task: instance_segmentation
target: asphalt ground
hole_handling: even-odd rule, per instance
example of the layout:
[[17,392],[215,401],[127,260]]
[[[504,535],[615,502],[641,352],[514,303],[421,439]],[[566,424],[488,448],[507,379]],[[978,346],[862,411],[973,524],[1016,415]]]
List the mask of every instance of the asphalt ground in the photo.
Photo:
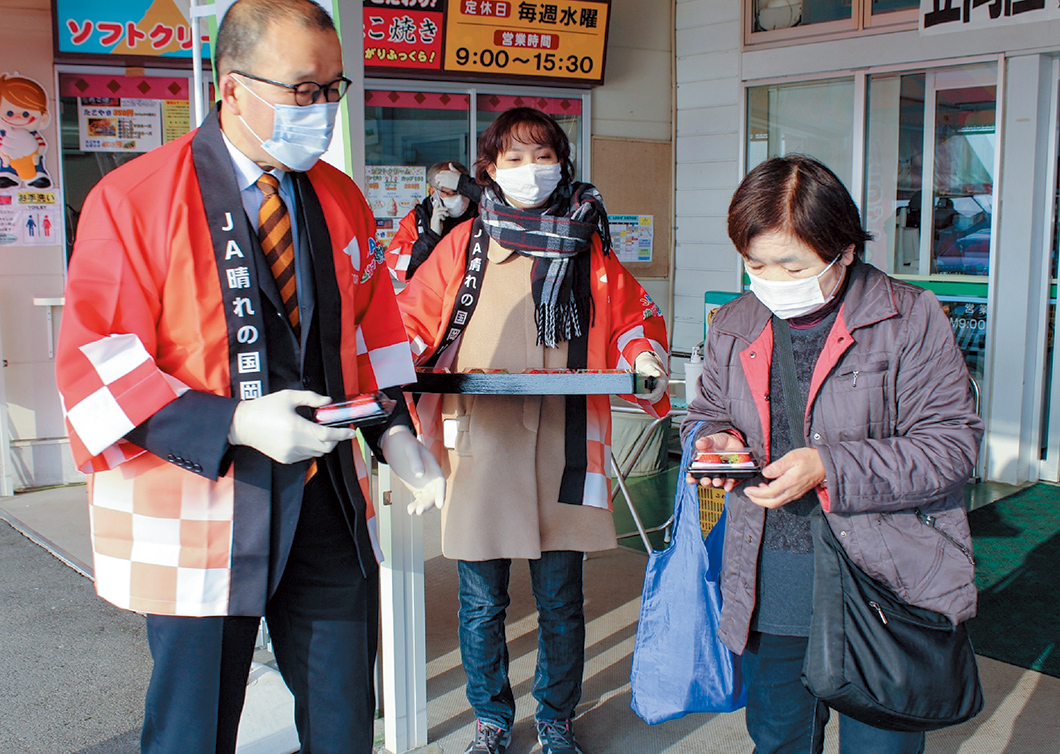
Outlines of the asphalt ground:
[[92,582],[0,520],[0,752],[7,754],[137,754],[143,714],[143,701],[152,667],[143,617],[117,609],[96,596]]

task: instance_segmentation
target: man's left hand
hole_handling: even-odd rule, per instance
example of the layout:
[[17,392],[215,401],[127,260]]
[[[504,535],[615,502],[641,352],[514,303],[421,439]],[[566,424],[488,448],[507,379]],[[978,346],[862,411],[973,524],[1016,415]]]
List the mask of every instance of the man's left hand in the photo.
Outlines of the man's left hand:
[[645,398],[649,403],[654,403],[660,400],[667,391],[668,381],[667,371],[658,356],[652,351],[643,351],[635,358],[634,367],[636,373],[642,376],[655,378],[654,388]]
[[800,448],[791,451],[762,469],[762,476],[772,481],[754,486],[745,486],[742,491],[753,503],[768,509],[776,509],[798,499],[824,482],[826,474],[818,451],[813,448]]
[[442,509],[445,499],[445,478],[437,461],[432,454],[412,433],[407,427],[397,426],[387,431],[380,443],[381,449],[392,471],[414,494],[414,501],[408,505],[408,513],[421,515],[432,507]]

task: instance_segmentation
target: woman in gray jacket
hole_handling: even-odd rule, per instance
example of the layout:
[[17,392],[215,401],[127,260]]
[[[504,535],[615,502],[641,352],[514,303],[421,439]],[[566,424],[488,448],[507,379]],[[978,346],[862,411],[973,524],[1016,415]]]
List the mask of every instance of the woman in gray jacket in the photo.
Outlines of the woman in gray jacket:
[[[744,260],[752,291],[721,308],[711,320],[700,392],[691,405],[682,432],[697,431],[696,449],[712,453],[747,445],[763,467],[760,478],[740,483],[733,479],[704,479],[700,483],[730,489],[723,563],[721,640],[742,658],[748,690],[747,725],[758,754],[821,753],[829,709],[803,687],[800,678],[812,613],[813,549],[808,514],[820,503],[831,527],[855,563],[908,602],[944,614],[956,624],[974,616],[976,600],[971,543],[962,491],[978,452],[983,429],[971,399],[966,368],[947,319],[932,292],[891,278],[862,260],[866,240],[857,207],[839,179],[821,163],[802,155],[770,159],[751,171],[734,194],[728,216],[729,235]],[[912,754],[924,751],[924,734],[883,730],[840,716],[840,754]],[[773,316],[789,325],[800,397],[785,395],[774,359]],[[804,400],[804,448],[793,449],[785,405]]]

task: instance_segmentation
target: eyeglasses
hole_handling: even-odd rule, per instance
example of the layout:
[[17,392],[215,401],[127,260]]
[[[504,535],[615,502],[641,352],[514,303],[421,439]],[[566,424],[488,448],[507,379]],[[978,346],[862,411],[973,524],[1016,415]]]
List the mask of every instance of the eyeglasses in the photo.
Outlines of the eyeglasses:
[[304,82],[294,85],[272,80],[240,71],[234,70],[230,72],[246,78],[284,88],[293,92],[297,106],[307,106],[315,103],[323,97],[326,102],[335,103],[343,99],[352,81],[344,77],[340,77],[326,84],[321,84],[314,82]]

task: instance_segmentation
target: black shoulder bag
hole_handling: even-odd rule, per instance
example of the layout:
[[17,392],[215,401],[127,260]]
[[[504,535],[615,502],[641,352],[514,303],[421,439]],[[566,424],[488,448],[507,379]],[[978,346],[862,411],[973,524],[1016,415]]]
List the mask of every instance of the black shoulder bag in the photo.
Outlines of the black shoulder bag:
[[[836,711],[874,727],[900,731],[929,731],[965,722],[980,712],[984,702],[975,657],[965,625],[956,626],[944,615],[906,603],[885,586],[868,576],[849,558],[818,505],[811,519],[815,562],[813,608],[808,646],[801,681],[812,694]],[[801,409],[805,404],[797,383],[788,322],[773,318],[778,365],[788,408],[788,420],[793,446],[805,447]]]

